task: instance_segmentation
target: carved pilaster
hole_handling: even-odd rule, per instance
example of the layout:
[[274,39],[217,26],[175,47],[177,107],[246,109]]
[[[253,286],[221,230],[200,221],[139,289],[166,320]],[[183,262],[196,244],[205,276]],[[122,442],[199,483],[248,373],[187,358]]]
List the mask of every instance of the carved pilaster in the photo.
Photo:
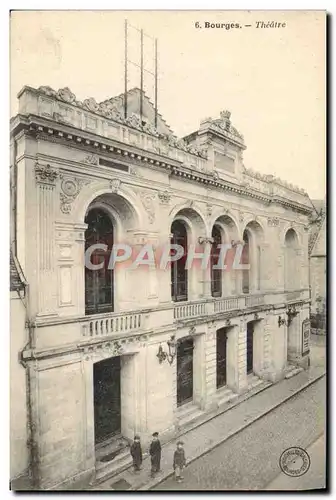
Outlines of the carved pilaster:
[[55,302],[55,294],[53,290],[55,284],[54,261],[54,195],[56,178],[58,177],[58,172],[50,167],[50,165],[43,165],[36,163],[35,168],[35,175],[37,187],[37,249],[38,271],[38,304],[39,314],[54,314],[56,305]]

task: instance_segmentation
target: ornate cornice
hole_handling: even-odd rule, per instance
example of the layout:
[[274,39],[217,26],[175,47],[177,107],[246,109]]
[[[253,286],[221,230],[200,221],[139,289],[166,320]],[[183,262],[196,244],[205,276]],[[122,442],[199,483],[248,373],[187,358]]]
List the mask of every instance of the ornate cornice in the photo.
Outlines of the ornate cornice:
[[37,89],[30,89],[36,92],[66,103],[98,115],[108,119],[125,125],[145,133],[159,138],[165,141],[170,145],[179,149],[181,149],[189,153],[203,158],[207,158],[206,152],[192,145],[190,147],[183,139],[179,139],[172,134],[160,134],[152,125],[147,123],[143,125],[140,120],[140,117],[133,113],[125,119],[117,108],[112,99],[97,103],[95,99],[92,97],[86,99],[82,102],[76,99],[75,93],[74,95],[68,87],[66,87],[57,91],[48,86],[42,86]]
[[[267,205],[272,203],[287,207],[293,210],[307,215],[311,213],[312,209],[295,201],[290,200],[270,194],[265,194],[252,188],[246,189],[240,185],[231,183],[229,181],[220,179],[212,173],[207,173],[201,172],[184,167],[181,162],[165,157],[162,160],[162,154],[159,159],[151,158],[150,152],[143,154],[133,154],[134,158],[129,157],[129,161],[135,162],[134,164],[141,162],[147,167],[154,168],[161,168],[184,180],[200,183],[205,185],[210,189],[218,189],[234,193],[240,196],[256,199]],[[123,155],[126,150],[133,146],[127,144],[120,146],[111,146],[108,139],[101,138],[99,141],[95,140],[89,140],[84,132],[76,129],[76,133],[66,133],[56,128],[55,124],[52,128],[35,124],[27,123],[26,128],[30,135],[38,136],[42,139],[64,144],[71,142],[82,148],[95,149],[101,149],[104,156],[113,154],[114,159],[116,155]]]

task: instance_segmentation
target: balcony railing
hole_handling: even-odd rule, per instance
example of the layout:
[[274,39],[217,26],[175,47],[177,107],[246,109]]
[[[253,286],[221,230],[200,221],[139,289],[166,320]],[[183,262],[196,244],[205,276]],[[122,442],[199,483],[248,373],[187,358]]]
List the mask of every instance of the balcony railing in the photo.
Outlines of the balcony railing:
[[142,328],[143,319],[141,313],[108,313],[106,314],[93,317],[82,323],[82,336],[86,337],[107,336],[119,333],[128,333],[133,331],[137,331]]
[[[309,290],[297,290],[289,292],[274,292],[218,298],[205,299],[197,301],[181,303],[175,303],[172,307],[173,318],[169,319],[169,312],[167,309],[168,317],[168,324],[171,319],[175,322],[185,321],[192,318],[209,317],[221,313],[240,310],[244,310],[258,306],[284,303],[296,300],[304,300],[309,299]],[[160,314],[160,310],[153,311],[146,310],[142,311],[118,313],[108,313],[86,317],[81,320],[81,336],[86,338],[108,336],[115,334],[134,333],[147,328],[152,328],[149,321],[154,312]]]
[[177,320],[185,319],[190,318],[202,316],[206,314],[206,304],[205,302],[201,302],[199,303],[192,303],[181,305],[182,304],[176,305],[175,304],[174,311],[174,319]]
[[238,309],[240,308],[239,299],[239,297],[234,297],[230,298],[222,298],[214,301],[214,313],[225,312],[233,310]]

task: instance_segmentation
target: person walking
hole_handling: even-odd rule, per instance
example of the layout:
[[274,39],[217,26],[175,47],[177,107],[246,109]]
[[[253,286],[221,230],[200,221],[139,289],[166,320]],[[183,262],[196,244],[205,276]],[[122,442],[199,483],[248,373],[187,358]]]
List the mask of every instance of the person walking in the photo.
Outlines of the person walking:
[[177,448],[174,453],[173,462],[173,466],[175,473],[175,478],[177,482],[182,482],[183,478],[184,479],[182,475],[181,475],[186,464],[185,452],[183,446],[183,442],[178,440],[177,444]]
[[151,477],[155,477],[155,473],[160,472],[161,450],[161,444],[158,438],[158,432],[154,432],[152,435],[153,439],[150,445],[150,450],[149,450],[151,458]]
[[135,434],[134,439],[134,440],[131,446],[130,451],[133,461],[134,472],[137,472],[141,470],[142,458],[142,450],[140,440],[140,436]]

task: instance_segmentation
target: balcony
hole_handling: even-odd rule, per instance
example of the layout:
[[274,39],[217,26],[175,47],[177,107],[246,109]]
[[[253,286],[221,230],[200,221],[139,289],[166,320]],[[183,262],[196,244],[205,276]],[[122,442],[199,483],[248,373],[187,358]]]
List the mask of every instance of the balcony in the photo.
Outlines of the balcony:
[[97,315],[87,317],[86,321],[81,321],[81,337],[95,337],[110,336],[114,334],[119,334],[137,332],[143,329],[144,319],[144,314],[140,312],[133,313],[108,313]]
[[[282,303],[304,300],[309,298],[309,290],[296,290],[288,292],[276,292],[260,293],[219,298],[204,299],[182,303],[175,303],[173,306],[173,322],[177,323],[191,319],[209,317],[222,313],[246,310],[260,306],[278,305]],[[89,338],[109,336],[142,331],[146,330],[151,327],[151,323],[150,318],[153,314],[160,313],[159,309],[151,311],[141,311],[117,313],[108,313],[97,315],[88,316],[80,321],[81,329],[81,337]]]
[[83,316],[36,318],[35,327],[39,330],[36,339],[36,347],[40,352],[53,348],[62,349],[62,346],[76,344],[80,341],[88,342],[114,338],[121,338],[125,336],[140,335],[161,330],[168,331],[175,326],[194,320],[205,322],[227,313],[236,314],[240,312],[259,311],[276,306],[283,307],[287,304],[293,304],[310,301],[309,289],[300,290],[265,292],[256,294],[204,299],[194,301],[174,303],[166,303],[159,307],[119,312],[111,312],[88,316]]

